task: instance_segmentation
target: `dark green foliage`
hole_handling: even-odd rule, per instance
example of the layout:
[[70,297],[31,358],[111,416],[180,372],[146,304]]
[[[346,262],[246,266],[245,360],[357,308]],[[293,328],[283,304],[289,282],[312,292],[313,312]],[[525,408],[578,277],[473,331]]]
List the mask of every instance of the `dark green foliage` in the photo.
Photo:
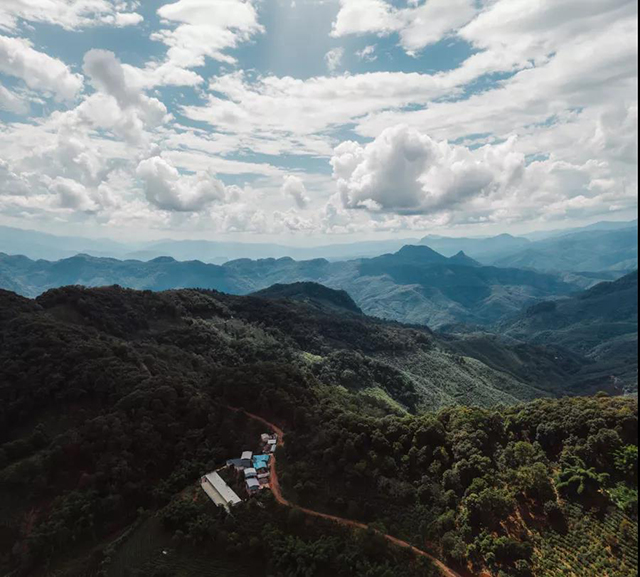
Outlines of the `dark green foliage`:
[[[451,407],[422,415],[423,389],[416,388],[416,374],[402,367],[407,355],[439,361],[443,379],[459,379],[471,369],[441,351],[438,339],[432,333],[354,315],[335,315],[303,303],[228,296],[209,291],[136,292],[115,288],[89,290],[72,287],[47,293],[35,302],[0,294],[0,570],[24,575],[58,571],[65,575],[97,575],[113,556],[107,546],[151,512],[162,511],[164,531],[173,535],[172,547],[187,551],[213,542],[213,550],[232,556],[248,552],[268,565],[269,575],[367,575],[373,577],[430,575],[410,554],[390,546],[375,532],[345,532],[331,523],[312,520],[267,501],[229,516],[209,505],[184,498],[183,490],[255,442],[263,427],[227,406],[240,407],[276,422],[286,430],[286,442],[277,455],[286,497],[309,507],[372,524],[384,531],[459,563],[508,575],[545,575],[531,545],[541,548],[555,535],[572,535],[576,524],[569,508],[578,504],[621,526],[625,510],[633,514],[633,491],[637,489],[637,401],[606,397],[545,400],[509,407]],[[632,559],[633,522],[610,547],[607,559]],[[170,561],[155,564],[146,574],[173,570]],[[385,399],[368,393],[381,390]]]
[[586,464],[580,459],[575,457],[571,459],[563,467],[557,478],[557,485],[558,489],[567,493],[578,496],[592,497],[602,489],[609,479],[608,473],[598,473],[594,467],[587,468]]
[[[501,334],[519,339],[532,344],[550,347],[556,356],[567,357],[568,380],[565,387],[578,393],[597,392],[598,388],[615,393],[637,391],[638,275],[636,271],[614,282],[605,282],[565,299],[536,305],[517,316],[500,322],[497,328]],[[570,367],[570,359],[576,355],[584,357],[579,366]],[[514,366],[514,373],[524,376]]]

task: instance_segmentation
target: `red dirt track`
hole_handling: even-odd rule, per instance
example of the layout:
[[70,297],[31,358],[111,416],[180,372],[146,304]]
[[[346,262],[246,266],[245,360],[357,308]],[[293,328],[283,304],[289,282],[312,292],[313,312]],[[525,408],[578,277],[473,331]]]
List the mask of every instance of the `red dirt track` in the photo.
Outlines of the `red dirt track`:
[[[276,463],[276,458],[274,454],[271,470],[270,485],[273,494],[278,503],[282,505],[299,511],[309,516],[320,518],[334,522],[343,526],[350,527],[361,530],[369,530],[368,526],[359,522],[315,511],[301,507],[287,500],[283,495],[280,486]],[[429,559],[441,572],[444,577],[469,577],[469,575],[464,576],[456,571],[447,566],[441,561],[432,555],[422,550],[417,548],[409,543],[387,534],[376,532],[388,541],[398,547],[409,550],[417,556]],[[261,417],[246,412],[241,409],[227,407],[234,411],[243,411],[248,417],[265,425],[277,434],[281,445],[284,445],[284,432],[280,428]]]

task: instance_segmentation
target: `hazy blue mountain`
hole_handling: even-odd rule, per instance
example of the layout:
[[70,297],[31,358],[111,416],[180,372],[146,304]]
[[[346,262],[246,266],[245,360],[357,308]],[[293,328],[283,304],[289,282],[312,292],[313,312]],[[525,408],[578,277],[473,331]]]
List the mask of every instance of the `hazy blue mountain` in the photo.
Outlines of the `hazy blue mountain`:
[[260,259],[289,257],[301,260],[324,258],[331,260],[343,260],[376,256],[392,251],[398,251],[402,246],[418,241],[414,239],[404,239],[373,241],[306,247],[295,247],[271,243],[256,243],[198,240],[168,240],[128,243],[124,244],[108,239],[97,239],[68,236],[61,236],[10,227],[0,226],[0,252],[12,255],[23,255],[32,259],[59,260],[80,254],[133,260],[150,261],[159,257],[168,256],[182,261],[199,260],[203,262],[219,264],[232,260],[244,258]]
[[493,261],[494,266],[505,267],[530,268],[545,271],[579,272],[584,271],[615,271],[628,272],[638,267],[638,230],[636,226],[617,230],[587,230],[532,243],[527,249]]
[[120,260],[82,255],[58,261],[33,261],[25,257],[0,255],[0,286],[33,297],[51,288],[78,284],[91,287],[118,284],[125,287],[158,291],[173,288],[193,287],[214,289],[234,294],[249,294],[277,284],[289,284],[299,282],[317,282],[337,290],[346,290],[360,308],[368,314],[393,320],[436,327],[452,323],[490,324],[507,315],[514,315],[525,306],[575,291],[576,287],[553,275],[524,270],[484,267],[463,254],[449,259],[425,246],[406,246],[396,253],[373,258],[336,262],[320,259],[297,261],[290,258],[251,260],[239,259],[220,266],[196,261],[177,261],[170,257],[161,257],[150,261]]
[[391,251],[397,251],[405,245],[415,241],[411,239],[399,239],[397,240],[371,241],[310,247],[295,247],[269,243],[252,243],[205,241],[175,241],[171,240],[147,244],[143,250],[127,255],[130,257],[145,260],[159,256],[171,256],[179,260],[191,260],[195,259],[210,262],[222,259],[230,260],[245,259],[282,258],[287,257],[299,260],[311,260],[321,258],[334,261],[375,256]]
[[600,221],[587,226],[567,229],[559,229],[548,231],[536,231],[531,233],[523,234],[522,236],[534,242],[581,232],[608,231],[614,231],[638,226],[638,219],[631,221]]
[[[130,260],[151,261],[158,257],[169,256],[180,261],[198,260],[206,263],[221,264],[236,259],[292,258],[298,261],[320,259],[339,261],[375,257],[388,253],[396,252],[406,245],[426,245],[446,257],[452,257],[461,252],[485,265],[512,266],[576,272],[602,272],[610,269],[564,269],[550,259],[547,245],[532,241],[549,241],[581,233],[594,234],[593,238],[597,239],[599,233],[637,227],[637,221],[632,223],[599,223],[580,229],[533,233],[524,238],[506,234],[485,238],[451,238],[440,236],[428,236],[422,239],[401,239],[361,242],[310,247],[295,247],[272,243],[252,243],[225,241],[193,240],[167,240],[127,243],[118,242],[105,238],[99,239],[59,236],[33,231],[0,226],[0,251],[10,255],[23,255],[33,259],[58,260],[81,254]],[[607,255],[610,247],[599,245],[597,241],[588,248],[595,256],[602,254],[607,262],[611,259]],[[617,261],[618,268],[624,273],[634,267],[623,268],[629,263]],[[602,266],[595,263],[586,263],[592,266]],[[508,262],[513,256],[514,262]]]
[[78,237],[59,236],[35,231],[3,226],[0,226],[0,252],[12,255],[23,255],[33,259],[58,260],[73,256],[79,253],[85,253],[102,256],[122,257],[131,250],[131,246],[122,244],[109,239],[93,239]]
[[458,252],[462,251],[471,257],[487,263],[494,259],[507,255],[527,247],[531,243],[528,239],[507,234],[502,234],[494,237],[482,238],[455,238],[436,236],[428,236],[423,238],[419,244],[426,245],[442,254],[446,256],[453,256]]
[[[116,284],[130,288],[147,289],[157,291],[173,288],[195,287],[216,289],[233,293],[237,283],[228,280],[228,271],[219,266],[206,264],[198,261],[180,262],[168,257],[161,257],[148,262],[94,257],[87,255],[80,255],[54,262],[41,260],[34,261],[22,256],[9,256],[0,254],[0,283],[5,279],[11,279],[15,291],[26,296],[36,296],[50,289],[70,285],[81,285],[89,287],[105,286]],[[2,283],[2,288],[10,288]]]

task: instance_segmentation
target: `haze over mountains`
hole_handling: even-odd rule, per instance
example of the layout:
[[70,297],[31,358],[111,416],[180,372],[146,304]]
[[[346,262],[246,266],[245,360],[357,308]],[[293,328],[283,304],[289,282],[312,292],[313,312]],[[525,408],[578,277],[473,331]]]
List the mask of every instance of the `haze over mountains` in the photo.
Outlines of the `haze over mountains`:
[[249,294],[276,284],[310,281],[347,291],[366,314],[409,323],[426,324],[434,328],[449,323],[464,323],[487,324],[541,300],[568,294],[576,289],[575,285],[566,282],[554,275],[528,270],[485,267],[461,253],[449,259],[425,246],[406,246],[396,253],[369,259],[333,262],[323,259],[296,261],[290,258],[257,260],[241,259],[219,266],[198,261],[180,262],[168,257],[161,257],[148,262],[102,258],[81,255],[55,262],[31,260],[22,256],[0,256],[0,286],[27,296],[36,296],[49,289],[67,285],[103,286],[116,284],[137,289],[161,290],[195,287],[214,289],[235,294]]
[[[601,264],[571,260],[570,255],[565,254],[563,259],[554,258],[553,251],[556,242],[566,253],[569,236],[582,244],[585,251],[598,250],[599,238],[609,239],[608,233],[624,230],[628,233],[637,228],[637,221],[627,222],[599,222],[583,228],[533,233],[517,237],[507,234],[483,238],[458,238],[429,235],[421,239],[413,238],[359,242],[311,247],[299,247],[265,243],[228,242],[197,240],[167,240],[144,242],[122,243],[109,239],[91,239],[76,237],[64,237],[33,231],[0,226],[0,252],[12,255],[23,255],[33,259],[58,260],[81,254],[97,256],[148,261],[163,256],[169,256],[178,260],[198,260],[209,263],[221,264],[227,261],[242,258],[260,259],[289,257],[298,260],[324,258],[332,261],[372,257],[396,251],[406,245],[426,245],[447,257],[462,251],[485,264],[501,265],[499,260],[509,258],[525,266],[550,270],[595,271],[618,267],[619,271],[628,265],[625,250],[635,252],[637,265],[637,244],[623,236],[611,235],[611,243],[624,242],[628,244],[619,247],[621,256],[612,255]],[[579,268],[583,265],[601,268]],[[594,233],[603,233],[600,237]]]

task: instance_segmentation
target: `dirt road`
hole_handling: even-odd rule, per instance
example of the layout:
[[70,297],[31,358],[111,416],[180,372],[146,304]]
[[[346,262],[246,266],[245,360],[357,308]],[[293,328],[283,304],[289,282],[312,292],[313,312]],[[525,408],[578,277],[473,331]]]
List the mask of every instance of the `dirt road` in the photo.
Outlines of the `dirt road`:
[[[325,519],[334,522],[343,526],[350,527],[362,530],[369,530],[368,525],[351,520],[319,512],[302,507],[290,502],[283,496],[278,477],[276,458],[274,454],[272,461],[270,483],[272,492],[278,503],[284,506],[300,511],[309,516]],[[422,550],[417,548],[409,543],[387,534],[382,533],[376,530],[375,532],[394,545],[412,552],[417,556],[429,559],[441,572],[444,577],[470,577],[468,573],[464,576],[446,565],[441,561],[432,555]],[[259,416],[245,412],[248,417],[265,425],[278,435],[279,444],[284,445],[284,433],[281,428]],[[240,409],[229,407],[232,411],[239,411]]]

